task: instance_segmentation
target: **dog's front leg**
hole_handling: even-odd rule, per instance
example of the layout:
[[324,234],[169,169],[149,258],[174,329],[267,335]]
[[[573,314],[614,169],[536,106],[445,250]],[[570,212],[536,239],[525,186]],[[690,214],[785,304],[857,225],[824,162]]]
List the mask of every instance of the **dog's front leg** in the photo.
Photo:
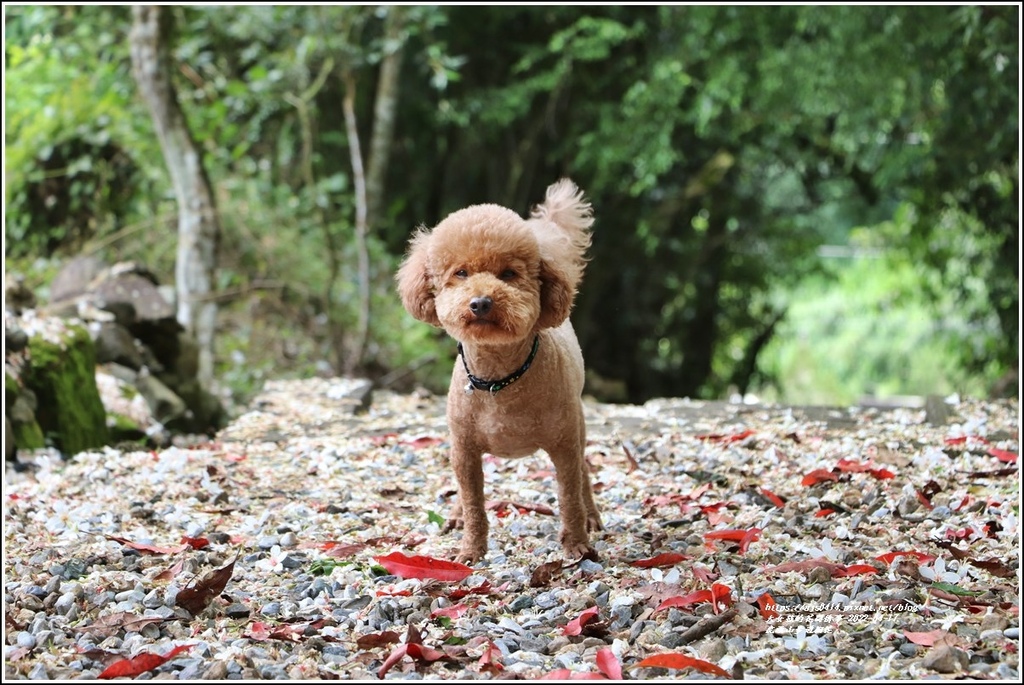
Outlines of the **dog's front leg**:
[[555,466],[558,489],[558,498],[562,528],[560,539],[566,559],[575,559],[585,557],[596,560],[598,555],[589,543],[588,530],[593,524],[591,520],[596,513],[596,505],[593,514],[590,510],[593,505],[592,498],[589,504],[584,493],[584,487],[589,487],[589,480],[586,476],[581,465],[583,461],[582,448],[571,446],[549,453]]
[[482,452],[453,440],[451,455],[451,464],[455,474],[458,488],[458,501],[452,513],[453,519],[447,528],[462,526],[463,530],[463,537],[456,560],[461,563],[473,564],[483,558],[486,552],[488,535],[488,524],[485,507],[482,462]]

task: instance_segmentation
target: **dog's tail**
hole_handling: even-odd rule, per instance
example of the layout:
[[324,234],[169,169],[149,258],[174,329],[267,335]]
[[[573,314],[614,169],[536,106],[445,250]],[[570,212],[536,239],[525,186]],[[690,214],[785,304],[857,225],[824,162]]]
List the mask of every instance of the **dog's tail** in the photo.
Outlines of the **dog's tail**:
[[549,231],[538,232],[538,239],[542,244],[542,251],[548,253],[563,264],[573,264],[581,273],[586,260],[585,253],[591,242],[590,229],[594,222],[591,204],[585,199],[582,191],[569,178],[563,178],[547,187],[544,202],[534,208],[530,219],[559,227],[561,236]]

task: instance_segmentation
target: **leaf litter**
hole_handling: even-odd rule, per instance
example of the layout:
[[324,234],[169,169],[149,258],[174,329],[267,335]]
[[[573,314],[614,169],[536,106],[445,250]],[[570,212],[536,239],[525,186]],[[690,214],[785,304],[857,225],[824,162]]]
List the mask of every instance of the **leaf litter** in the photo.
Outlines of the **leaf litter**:
[[314,379],[270,382],[250,410],[211,442],[187,442],[153,453],[104,449],[63,462],[45,450],[34,453],[32,469],[8,473],[5,493],[6,677],[89,678],[131,676],[189,679],[259,678],[634,679],[669,677],[824,678],[1017,678],[1019,634],[1019,408],[1017,402],[953,402],[948,425],[928,426],[923,410],[795,409],[658,399],[640,407],[587,404],[589,463],[606,530],[592,535],[599,560],[562,560],[553,469],[545,456],[484,462],[492,544],[484,562],[471,568],[453,563],[460,533],[439,533],[453,503],[442,398],[376,392],[368,410],[357,415],[344,398],[353,381]]

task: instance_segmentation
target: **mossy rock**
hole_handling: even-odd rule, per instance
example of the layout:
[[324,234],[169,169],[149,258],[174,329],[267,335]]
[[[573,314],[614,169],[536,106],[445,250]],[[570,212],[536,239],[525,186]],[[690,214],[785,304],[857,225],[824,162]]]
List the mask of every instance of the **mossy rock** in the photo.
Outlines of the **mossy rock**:
[[95,381],[95,348],[88,333],[82,326],[69,326],[60,344],[48,341],[39,336],[31,337],[29,344],[31,365],[24,378],[25,385],[34,391],[38,399],[37,420],[44,433],[51,435],[56,447],[69,456],[107,444],[108,440],[105,411]]

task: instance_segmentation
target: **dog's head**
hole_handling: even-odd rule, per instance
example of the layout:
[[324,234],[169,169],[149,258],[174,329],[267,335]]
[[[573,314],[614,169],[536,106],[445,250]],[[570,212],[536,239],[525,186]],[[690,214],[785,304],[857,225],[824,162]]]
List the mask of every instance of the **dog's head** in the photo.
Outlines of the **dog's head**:
[[416,318],[444,329],[456,340],[481,344],[500,344],[524,339],[540,329],[559,325],[569,316],[575,292],[571,274],[554,259],[544,257],[533,226],[511,210],[495,205],[477,205],[452,213],[432,230],[421,229],[411,240],[409,254],[397,273],[398,289],[404,306]]

